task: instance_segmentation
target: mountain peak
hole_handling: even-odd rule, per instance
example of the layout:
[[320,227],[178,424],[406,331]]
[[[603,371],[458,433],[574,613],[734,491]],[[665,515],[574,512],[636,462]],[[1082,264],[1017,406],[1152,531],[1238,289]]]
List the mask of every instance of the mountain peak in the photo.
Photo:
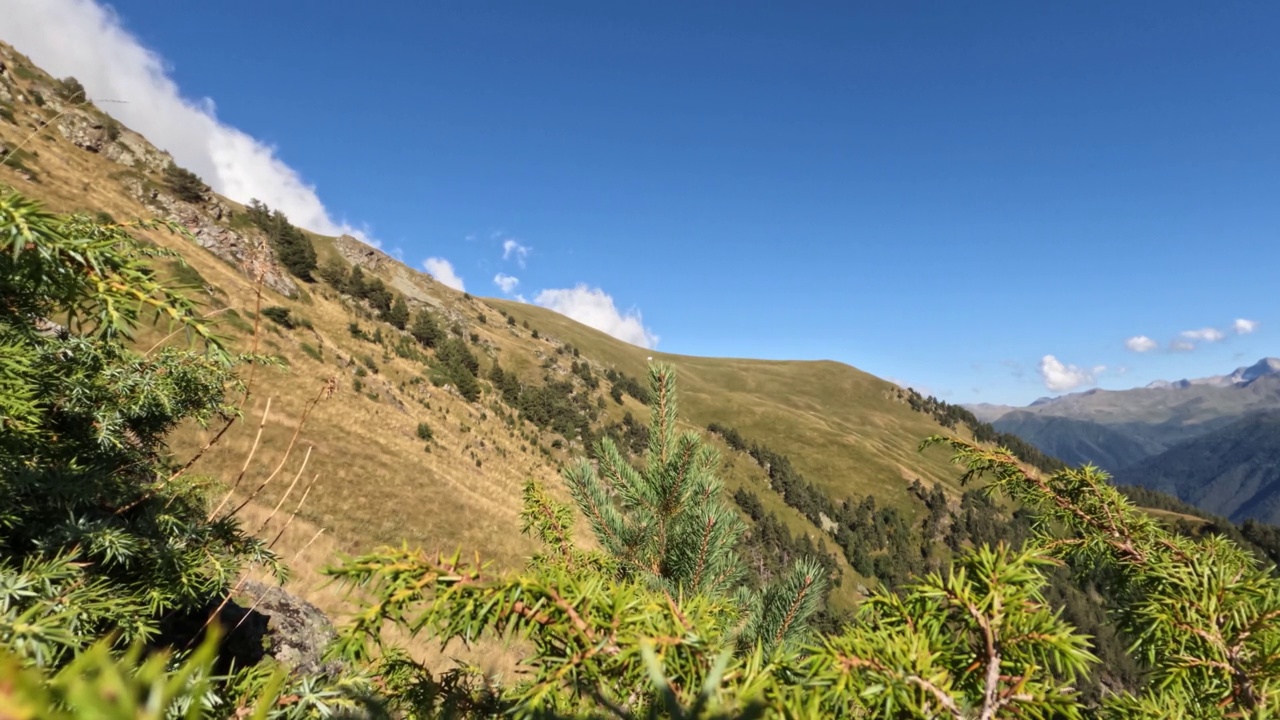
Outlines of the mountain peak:
[[1280,375],[1280,358],[1263,358],[1251,366],[1239,368],[1228,376],[1233,384],[1248,384],[1261,377],[1273,375]]

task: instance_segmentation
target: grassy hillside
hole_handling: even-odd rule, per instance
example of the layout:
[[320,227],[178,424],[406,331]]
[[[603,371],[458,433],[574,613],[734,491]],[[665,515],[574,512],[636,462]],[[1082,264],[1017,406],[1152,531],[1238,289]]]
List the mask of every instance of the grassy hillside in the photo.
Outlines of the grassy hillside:
[[[643,379],[648,357],[670,361],[679,370],[684,419],[693,429],[723,423],[789,457],[805,478],[838,502],[870,495],[914,518],[922,509],[907,490],[914,480],[943,484],[954,499],[956,473],[941,450],[922,455],[915,450],[922,437],[945,430],[898,399],[892,384],[837,362],[783,362],[677,356],[634,347],[543,308],[458,293],[354,239],[311,236],[320,265],[334,260],[353,265],[406,299],[411,311],[432,310],[478,358],[481,396],[471,403],[450,385],[432,383],[440,362],[437,352],[420,349],[403,357],[395,348],[411,338],[376,317],[367,304],[324,283],[289,278],[240,204],[210,193],[194,203],[175,198],[165,176],[168,157],[94,106],[60,99],[59,84],[10,48],[0,45],[5,66],[0,123],[0,182],[59,210],[104,213],[117,220],[160,217],[187,224],[200,241],[163,231],[142,231],[140,236],[180,255],[186,264],[162,259],[158,269],[201,299],[233,347],[275,355],[281,366],[254,368],[243,420],[218,438],[219,427],[183,429],[173,453],[184,460],[218,437],[196,465],[198,472],[234,487],[235,501],[265,519],[259,532],[272,536],[282,528],[303,492],[307,494],[281,545],[301,566],[294,589],[312,598],[317,596],[313,564],[330,555],[314,548],[348,552],[400,541],[442,549],[471,548],[504,566],[516,566],[532,547],[519,533],[520,484],[532,477],[559,491],[560,465],[585,453],[582,441],[524,421],[488,378],[495,363],[530,387],[564,381],[596,414],[594,429],[621,422],[628,412],[643,424],[649,410],[634,397],[613,400],[607,380],[593,388],[570,370],[581,362],[598,378],[611,371]],[[765,470],[744,453],[731,452],[719,439],[729,489],[748,488],[796,535],[809,535],[840,556],[829,536],[771,491]],[[137,339],[142,347],[183,340],[158,326]],[[292,327],[281,326],[261,315],[267,306],[288,309]],[[845,583],[835,605],[848,606],[856,583]],[[430,428],[431,441],[419,438],[419,425]]]

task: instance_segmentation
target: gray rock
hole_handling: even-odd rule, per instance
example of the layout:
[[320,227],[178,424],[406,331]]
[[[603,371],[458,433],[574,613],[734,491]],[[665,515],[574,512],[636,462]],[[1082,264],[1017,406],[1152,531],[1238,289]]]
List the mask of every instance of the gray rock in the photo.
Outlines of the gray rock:
[[336,238],[334,242],[335,248],[344,259],[353,265],[359,266],[375,272],[388,266],[392,266],[396,263],[391,257],[354,237],[345,234]]
[[238,627],[236,633],[243,632],[243,636],[228,638],[245,645],[246,649],[261,648],[274,659],[301,674],[336,673],[341,670],[341,664],[324,660],[324,650],[337,637],[332,622],[319,608],[279,587],[248,579],[242,585],[235,604],[229,604],[223,613],[223,622]]
[[102,119],[88,112],[80,110],[71,110],[62,115],[55,124],[56,129],[61,133],[63,137],[79,148],[96,153],[102,151],[105,146],[109,144],[108,133],[106,126]]
[[187,228],[198,244],[234,266],[251,278],[262,277],[263,285],[291,299],[298,295],[298,287],[278,262],[273,251],[265,241],[241,233],[225,225],[232,212],[218,197],[213,197],[198,205],[182,201],[163,191],[148,185],[141,176],[123,179],[124,188],[145,204],[160,208],[166,218]]
[[117,141],[108,145],[102,153],[105,157],[124,166],[157,172],[163,171],[172,161],[172,156],[168,153],[155,148],[140,135],[130,130],[123,129]]

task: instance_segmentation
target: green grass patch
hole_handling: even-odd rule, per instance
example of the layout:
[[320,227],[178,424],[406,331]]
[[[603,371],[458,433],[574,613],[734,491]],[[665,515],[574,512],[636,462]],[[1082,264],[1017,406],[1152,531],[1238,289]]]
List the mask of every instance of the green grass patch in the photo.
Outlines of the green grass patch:
[[243,333],[249,334],[253,332],[253,327],[252,323],[244,318],[240,313],[233,309],[226,311],[219,316],[222,322]]
[[176,284],[184,288],[196,288],[203,289],[210,286],[207,280],[192,266],[182,261],[175,260],[168,262],[166,268]]
[[304,354],[319,362],[323,362],[323,356],[321,351],[315,347],[305,342],[300,343],[300,348]]

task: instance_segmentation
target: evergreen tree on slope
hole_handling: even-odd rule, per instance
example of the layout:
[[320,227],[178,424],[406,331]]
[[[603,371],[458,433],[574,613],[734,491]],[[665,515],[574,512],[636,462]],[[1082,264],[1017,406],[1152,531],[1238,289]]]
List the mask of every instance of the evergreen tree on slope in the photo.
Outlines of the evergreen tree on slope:
[[641,469],[634,468],[610,437],[601,439],[594,451],[595,464],[584,459],[566,469],[564,476],[572,495],[604,549],[616,560],[619,573],[626,579],[639,579],[677,599],[693,596],[735,596],[745,611],[739,630],[739,642],[744,647],[758,642],[770,649],[802,634],[808,618],[816,611],[825,590],[826,578],[819,563],[807,558],[796,562],[789,572],[760,593],[752,593],[741,584],[744,566],[734,549],[746,528],[740,518],[721,501],[722,481],[716,476],[720,456],[696,431],[679,432],[675,370],[663,364],[653,364],[649,373],[652,402],[649,444]]

